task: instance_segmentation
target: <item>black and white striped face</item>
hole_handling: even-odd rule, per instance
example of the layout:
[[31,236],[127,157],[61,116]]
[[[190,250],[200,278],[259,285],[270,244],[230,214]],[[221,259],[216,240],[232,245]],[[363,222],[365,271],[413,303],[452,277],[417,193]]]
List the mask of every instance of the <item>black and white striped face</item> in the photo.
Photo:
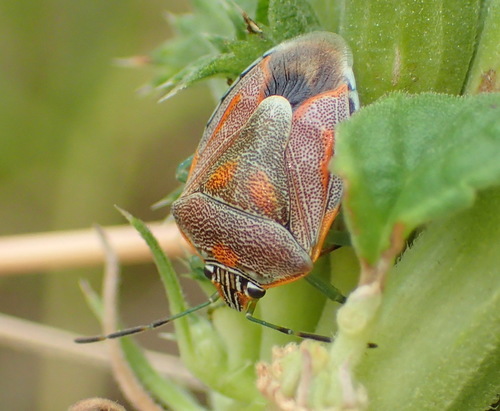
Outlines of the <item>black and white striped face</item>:
[[219,294],[228,306],[238,311],[245,311],[251,301],[262,298],[265,294],[266,290],[256,283],[247,278],[242,272],[233,268],[229,268],[213,260],[206,261],[204,272],[205,276],[214,284],[217,289]]

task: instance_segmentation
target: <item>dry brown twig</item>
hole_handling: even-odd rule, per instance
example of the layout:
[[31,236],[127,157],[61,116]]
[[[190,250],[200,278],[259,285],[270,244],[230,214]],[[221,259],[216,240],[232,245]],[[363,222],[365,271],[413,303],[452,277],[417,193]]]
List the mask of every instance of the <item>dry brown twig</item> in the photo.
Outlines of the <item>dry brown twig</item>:
[[[6,275],[37,272],[99,265],[104,263],[104,251],[93,228],[79,230],[39,233],[0,237],[0,275]],[[105,227],[111,245],[122,263],[127,264],[151,261],[151,254],[149,249],[135,229],[128,225]],[[147,224],[169,257],[182,256],[188,248],[177,228],[173,222],[154,222]]]
[[[90,266],[103,264],[106,254],[94,228],[81,230],[11,236],[0,238],[0,275],[12,275],[58,269]],[[109,351],[102,345],[80,345],[73,342],[77,335],[66,331],[0,313],[0,340],[2,344],[18,350],[24,350],[87,364],[91,363],[101,367],[110,367]],[[150,250],[133,227],[126,225],[105,228],[111,246],[121,260],[126,263],[137,263],[151,260]],[[160,373],[194,390],[204,390],[204,386],[190,374],[178,357],[147,351],[146,355]],[[155,222],[148,225],[168,255],[172,257],[185,255],[187,248],[175,225],[168,222]]]

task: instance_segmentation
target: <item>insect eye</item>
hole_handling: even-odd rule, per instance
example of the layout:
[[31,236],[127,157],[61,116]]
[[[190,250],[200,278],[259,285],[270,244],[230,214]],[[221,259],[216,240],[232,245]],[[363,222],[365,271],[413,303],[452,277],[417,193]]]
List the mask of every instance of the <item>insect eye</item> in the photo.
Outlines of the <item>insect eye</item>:
[[259,299],[265,296],[266,290],[257,285],[253,283],[249,282],[247,285],[246,290],[246,295],[253,299]]
[[204,274],[207,279],[212,280],[213,275],[214,271],[214,267],[211,265],[205,265],[204,270]]

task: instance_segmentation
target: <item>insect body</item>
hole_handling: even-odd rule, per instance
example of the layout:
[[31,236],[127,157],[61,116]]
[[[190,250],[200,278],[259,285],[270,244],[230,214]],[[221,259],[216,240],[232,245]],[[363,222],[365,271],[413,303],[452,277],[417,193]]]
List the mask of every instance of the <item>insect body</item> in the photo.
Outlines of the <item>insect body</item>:
[[245,70],[226,94],[210,119],[194,157],[187,182],[180,198],[172,205],[172,213],[183,235],[204,259],[206,276],[214,283],[222,299],[231,307],[240,311],[253,311],[256,301],[265,295],[265,289],[294,281],[308,274],[319,255],[326,235],[338,211],[342,193],[342,181],[327,170],[334,152],[335,126],[350,116],[359,106],[349,49],[338,35],[318,31],[286,42],[272,49]]
[[[332,33],[316,32],[288,41],[272,49],[246,69],[226,94],[210,119],[194,157],[183,193],[172,205],[172,213],[183,235],[205,261],[205,274],[216,286],[219,296],[232,308],[246,313],[248,319],[285,333],[330,342],[329,337],[295,331],[254,318],[252,314],[257,301],[265,295],[266,289],[297,280],[308,274],[319,255],[326,235],[337,214],[342,194],[342,181],[329,172],[329,164],[334,153],[335,126],[350,116],[359,106],[349,49],[340,37]],[[215,295],[209,301],[168,318],[106,335],[77,338],[76,343],[87,343],[134,334],[157,327],[207,306],[215,300]]]

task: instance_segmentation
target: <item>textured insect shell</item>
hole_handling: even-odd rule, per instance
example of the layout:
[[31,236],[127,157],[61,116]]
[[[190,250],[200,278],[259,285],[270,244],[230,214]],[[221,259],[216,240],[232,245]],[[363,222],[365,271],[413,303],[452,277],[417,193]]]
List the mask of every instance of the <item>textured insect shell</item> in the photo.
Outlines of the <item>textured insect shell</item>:
[[[285,42],[271,49],[244,70],[222,98],[220,103],[210,118],[194,156],[185,192],[189,192],[189,186],[196,186],[196,176],[205,172],[207,166],[217,154],[231,144],[231,138],[248,120],[260,102],[269,95],[280,95],[288,99],[294,110],[301,103],[327,90],[333,90],[344,83],[348,85],[350,114],[359,108],[359,100],[352,68],[352,54],[346,43],[339,35],[328,32],[313,32]],[[283,74],[286,70],[279,65],[292,60],[299,63],[289,75],[295,75],[297,82],[290,78],[284,78]],[[278,75],[277,79],[272,79],[272,75]],[[302,73],[303,79],[299,78]],[[198,164],[200,157],[202,161]]]
[[268,52],[245,71],[225,96],[209,121],[194,158],[185,190],[171,210],[183,234],[204,258],[217,261],[223,265],[237,269],[244,277],[266,288],[294,280],[308,273],[318,255],[325,236],[337,212],[342,190],[341,181],[328,173],[328,166],[333,150],[335,124],[348,117],[359,105],[351,67],[352,61],[348,48],[339,36],[329,33],[312,33],[281,44]]
[[256,282],[262,284],[272,283],[276,278],[309,271],[312,267],[312,262],[308,254],[283,224],[286,217],[287,198],[286,191],[287,172],[284,161],[276,161],[276,152],[282,157],[291,132],[292,112],[289,102],[284,97],[272,96],[262,101],[244,127],[238,132],[233,144],[221,155],[200,184],[200,190],[181,196],[173,205],[173,213],[179,227],[194,247],[201,252],[202,257],[214,259],[228,267],[243,269]]

